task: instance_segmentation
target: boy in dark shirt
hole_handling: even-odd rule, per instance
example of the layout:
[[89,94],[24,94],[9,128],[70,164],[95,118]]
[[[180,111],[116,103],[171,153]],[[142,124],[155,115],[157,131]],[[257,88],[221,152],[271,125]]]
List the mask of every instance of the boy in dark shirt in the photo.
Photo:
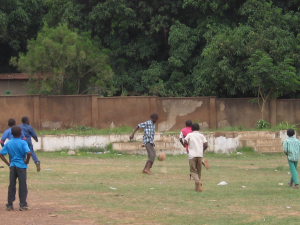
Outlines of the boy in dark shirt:
[[[3,147],[6,140],[9,139],[9,140],[13,139],[13,134],[12,136],[11,128],[16,125],[16,121],[13,119],[9,119],[8,121],[8,125],[9,127],[3,134],[1,138],[1,141],[0,142],[2,147]],[[24,136],[23,132],[21,132],[21,136],[20,138],[24,140],[26,140],[25,136]]]
[[[26,210],[30,209],[26,202],[28,190],[27,189],[27,181],[26,183],[27,175],[27,165],[29,162],[31,153],[27,143],[23,140],[20,139],[21,133],[21,128],[18,126],[12,126],[12,133],[14,137],[13,139],[9,140],[0,152],[0,157],[10,168],[10,182],[8,192],[8,202],[6,206],[8,211],[13,210],[13,202],[15,201],[16,189],[16,183],[17,177],[19,182],[19,187],[20,211]],[[3,155],[9,154],[11,162],[9,163]]]
[[20,125],[21,128],[23,133],[24,133],[26,140],[25,140],[28,144],[28,146],[31,152],[32,159],[36,165],[37,171],[38,172],[40,172],[40,162],[35,153],[33,149],[33,145],[32,142],[31,137],[37,142],[38,142],[38,138],[34,130],[29,124],[29,118],[27,117],[23,117],[22,120],[23,125]]

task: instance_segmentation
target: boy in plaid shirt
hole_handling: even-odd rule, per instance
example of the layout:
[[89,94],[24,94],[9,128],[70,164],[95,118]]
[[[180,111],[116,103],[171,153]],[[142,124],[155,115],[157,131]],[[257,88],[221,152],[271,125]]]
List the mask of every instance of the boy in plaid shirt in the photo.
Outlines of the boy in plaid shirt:
[[144,129],[143,144],[146,147],[148,155],[148,159],[142,172],[147,174],[152,175],[152,172],[149,170],[151,169],[154,162],[156,156],[156,152],[154,148],[155,144],[154,142],[155,128],[155,123],[156,123],[158,119],[158,115],[154,113],[154,114],[151,115],[150,120],[147,121],[143,123],[138,124],[129,138],[130,138],[131,141],[134,137],[134,135],[139,128],[140,128]]

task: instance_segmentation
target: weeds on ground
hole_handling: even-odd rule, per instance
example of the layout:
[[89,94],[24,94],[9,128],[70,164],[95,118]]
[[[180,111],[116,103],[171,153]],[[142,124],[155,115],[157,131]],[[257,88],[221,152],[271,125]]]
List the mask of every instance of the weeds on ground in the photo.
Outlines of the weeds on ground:
[[[43,135],[110,135],[112,134],[117,135],[132,134],[133,128],[129,126],[125,126],[112,128],[98,129],[89,127],[83,126],[74,126],[73,128],[65,129],[59,130],[61,129],[43,130],[37,131],[38,135],[42,136]],[[258,125],[256,128],[246,128],[241,125],[236,125],[232,127],[226,127],[215,129],[204,129],[202,130],[200,126],[200,132],[207,134],[211,132],[226,132],[249,131],[274,131],[292,129],[297,130],[297,124],[293,124],[289,122],[281,122],[271,128],[270,127],[268,122],[259,120]],[[161,132],[162,135],[180,135],[180,130],[176,130],[172,131]],[[141,130],[137,132],[142,132]]]
[[37,131],[38,135],[85,135],[109,135],[113,134],[117,135],[126,134],[131,134],[133,130],[133,128],[129,126],[116,127],[114,128],[98,129],[90,127],[80,126],[76,126],[74,127],[69,129],[65,129],[59,130],[60,129],[44,130]]
[[276,125],[271,129],[276,130],[285,130],[292,129],[297,130],[297,125],[300,125],[298,124],[294,124],[290,122],[284,121],[286,122],[281,122]]

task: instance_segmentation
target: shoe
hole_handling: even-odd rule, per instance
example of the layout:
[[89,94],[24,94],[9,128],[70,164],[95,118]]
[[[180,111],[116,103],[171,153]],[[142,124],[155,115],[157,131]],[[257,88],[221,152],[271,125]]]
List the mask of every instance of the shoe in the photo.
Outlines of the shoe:
[[199,186],[198,191],[201,192],[202,192],[202,184],[199,180]]
[[30,208],[27,204],[26,206],[20,206],[20,209],[18,210],[22,211],[26,211],[31,209]]
[[13,206],[11,205],[6,205],[6,207],[7,211],[11,211],[14,210]]
[[210,166],[209,168],[208,160],[206,159],[205,158],[202,162],[202,163],[206,169],[207,170],[209,170]]
[[293,185],[293,184],[289,182],[288,184],[291,188]]
[[36,164],[37,172],[40,172],[41,167],[40,166],[40,162],[37,162]]
[[299,188],[299,185],[293,185],[295,186],[292,188],[297,189]]
[[198,192],[199,190],[199,182],[195,182],[195,191]]

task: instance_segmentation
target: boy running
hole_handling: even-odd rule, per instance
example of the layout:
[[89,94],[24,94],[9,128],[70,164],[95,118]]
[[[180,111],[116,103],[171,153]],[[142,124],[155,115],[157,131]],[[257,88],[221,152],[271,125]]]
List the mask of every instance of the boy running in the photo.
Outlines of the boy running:
[[[6,130],[3,134],[1,138],[1,141],[0,142],[2,147],[3,147],[5,142],[8,138],[10,141],[13,137],[11,130],[12,127],[16,125],[16,121],[13,119],[9,119],[8,122],[9,129]],[[25,136],[24,136],[23,132],[21,132],[21,136],[20,138],[24,140],[26,140]]]
[[155,144],[154,142],[155,128],[155,123],[156,123],[158,119],[158,115],[154,113],[154,114],[151,115],[150,120],[147,121],[143,123],[138,124],[129,138],[131,141],[134,137],[134,135],[139,128],[145,129],[144,130],[143,143],[147,150],[148,155],[148,159],[142,172],[147,174],[152,175],[152,172],[149,170],[151,169],[154,162],[156,156],[156,152],[154,148]]
[[[295,133],[293,129],[288,129],[290,130],[287,130],[288,139],[285,140],[283,144],[283,150],[287,156],[290,169],[291,173],[291,179],[289,183],[288,183],[290,187],[292,187],[296,189],[298,189],[299,185],[299,181],[297,171],[297,165],[299,160],[300,144],[299,140],[294,137]],[[294,187],[293,185],[294,183]]]
[[194,181],[195,181],[195,191],[203,192],[202,191],[202,184],[200,180],[201,178],[201,173],[202,161],[203,153],[207,148],[207,141],[204,135],[203,135],[199,132],[200,128],[198,123],[193,123],[192,126],[192,130],[193,132],[188,134],[184,139],[184,143],[189,146],[189,156],[190,172]]
[[[188,145],[185,145],[184,142],[184,138],[190,133],[192,133],[192,130],[191,125],[192,127],[192,122],[191,120],[187,120],[186,123],[186,127],[182,129],[179,137],[180,139],[180,141],[184,148],[186,148],[187,154],[189,153]],[[208,160],[206,159],[205,159],[202,161],[203,167],[204,165],[207,171],[209,168]],[[190,181],[191,179],[191,173],[190,175]]]
[[23,117],[22,119],[22,123],[23,123],[20,127],[25,135],[26,141],[31,152],[31,155],[34,162],[36,164],[37,172],[40,172],[40,162],[35,153],[33,149],[33,147],[31,137],[37,142],[38,142],[38,138],[34,130],[29,124],[29,122],[30,122],[28,117]]
[[[8,202],[6,206],[7,210],[9,211],[13,210],[13,202],[15,201],[16,189],[16,183],[17,177],[19,182],[19,187],[20,211],[26,210],[30,209],[26,202],[28,190],[27,189],[27,185],[26,181],[27,177],[27,165],[29,162],[31,153],[27,143],[23,140],[20,139],[21,133],[21,128],[18,126],[12,126],[12,133],[14,138],[6,143],[6,144],[0,152],[0,157],[10,168],[10,182],[8,190]],[[3,155],[9,154],[11,160],[10,164]]]

